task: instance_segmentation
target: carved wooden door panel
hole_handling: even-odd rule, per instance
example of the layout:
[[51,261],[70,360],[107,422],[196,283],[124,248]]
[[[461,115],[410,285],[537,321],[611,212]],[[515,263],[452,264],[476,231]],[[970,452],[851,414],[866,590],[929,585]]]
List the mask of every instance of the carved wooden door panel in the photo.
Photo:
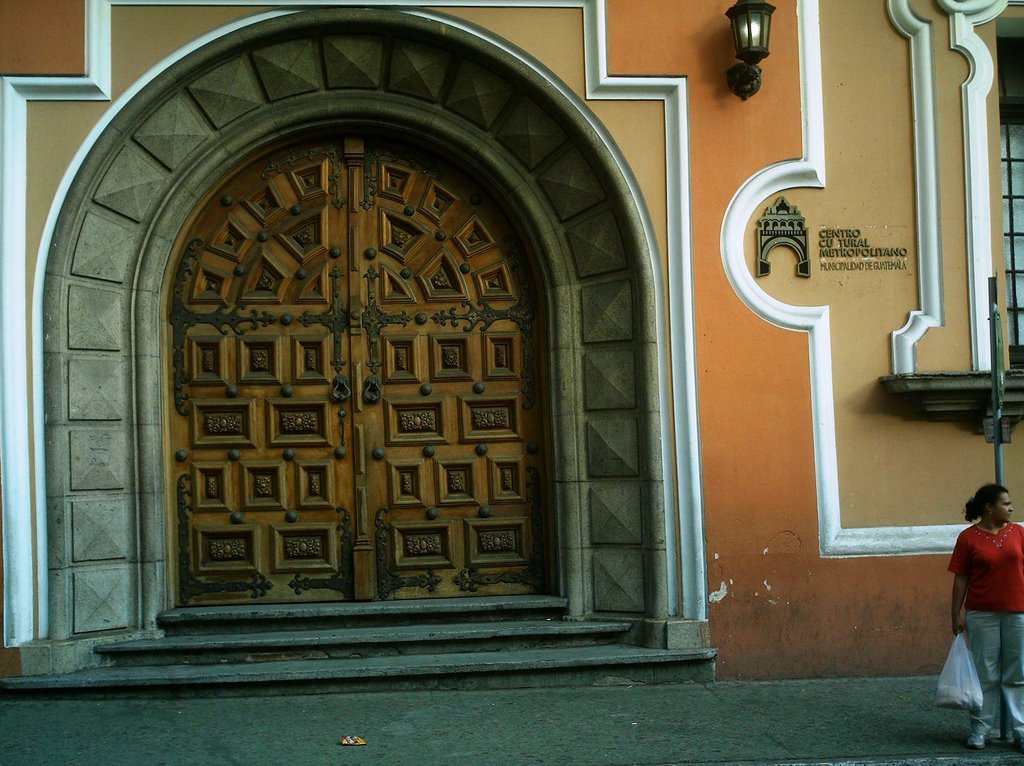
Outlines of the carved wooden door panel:
[[504,213],[469,177],[443,160],[394,144],[375,144],[355,136],[268,152],[227,177],[194,218],[181,239],[169,315],[174,406],[169,427],[179,603],[323,601],[538,592],[544,588],[547,490],[542,464],[544,437],[538,381],[538,330],[528,262]]

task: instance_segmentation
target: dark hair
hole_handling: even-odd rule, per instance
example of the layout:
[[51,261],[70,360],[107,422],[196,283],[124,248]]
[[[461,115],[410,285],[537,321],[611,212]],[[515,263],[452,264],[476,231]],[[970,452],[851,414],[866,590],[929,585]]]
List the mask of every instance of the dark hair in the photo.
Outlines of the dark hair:
[[995,484],[986,484],[977,490],[973,497],[969,498],[965,506],[965,517],[968,522],[980,517],[988,504],[997,502],[999,498],[1002,494],[1009,494],[1008,490],[1001,485]]

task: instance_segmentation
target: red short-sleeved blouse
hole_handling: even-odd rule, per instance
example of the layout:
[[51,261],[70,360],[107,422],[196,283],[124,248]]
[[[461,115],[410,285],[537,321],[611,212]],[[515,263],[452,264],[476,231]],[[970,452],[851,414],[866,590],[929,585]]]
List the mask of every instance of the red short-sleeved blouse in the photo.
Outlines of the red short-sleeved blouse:
[[964,606],[970,610],[981,611],[1024,612],[1024,527],[1009,522],[999,533],[991,534],[973,525],[962,531],[958,537],[948,567],[950,572],[968,576],[968,587]]

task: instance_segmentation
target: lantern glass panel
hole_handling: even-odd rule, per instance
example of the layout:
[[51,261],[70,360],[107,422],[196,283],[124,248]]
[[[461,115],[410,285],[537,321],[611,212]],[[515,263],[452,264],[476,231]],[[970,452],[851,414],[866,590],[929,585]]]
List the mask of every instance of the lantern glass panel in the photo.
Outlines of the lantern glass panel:
[[761,14],[752,11],[748,17],[748,34],[747,47],[757,47],[762,45],[761,40],[761,32],[762,28],[761,19]]
[[759,45],[767,50],[769,48],[771,13],[763,13],[760,26],[761,26]]

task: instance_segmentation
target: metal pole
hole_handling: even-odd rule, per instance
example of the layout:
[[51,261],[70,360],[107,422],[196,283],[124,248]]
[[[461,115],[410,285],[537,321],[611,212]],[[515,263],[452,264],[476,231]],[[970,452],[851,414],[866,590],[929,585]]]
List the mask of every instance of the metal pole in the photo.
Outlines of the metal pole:
[[[1002,443],[1002,404],[1005,381],[1002,340],[1001,317],[998,304],[997,277],[990,277],[988,281],[989,290],[990,314],[991,392],[995,478],[997,484],[1004,484],[1004,469]],[[1000,735],[1003,740],[1009,739],[1011,735],[1008,729],[1008,714],[1006,701],[1000,689]],[[1000,678],[1002,675],[1002,668],[1000,668]]]
[[1001,317],[998,304],[997,277],[989,277],[991,374],[993,425],[993,439],[995,466],[995,481],[999,484],[1004,484],[1004,476],[1002,428],[1002,410],[1005,379],[1002,343]]

